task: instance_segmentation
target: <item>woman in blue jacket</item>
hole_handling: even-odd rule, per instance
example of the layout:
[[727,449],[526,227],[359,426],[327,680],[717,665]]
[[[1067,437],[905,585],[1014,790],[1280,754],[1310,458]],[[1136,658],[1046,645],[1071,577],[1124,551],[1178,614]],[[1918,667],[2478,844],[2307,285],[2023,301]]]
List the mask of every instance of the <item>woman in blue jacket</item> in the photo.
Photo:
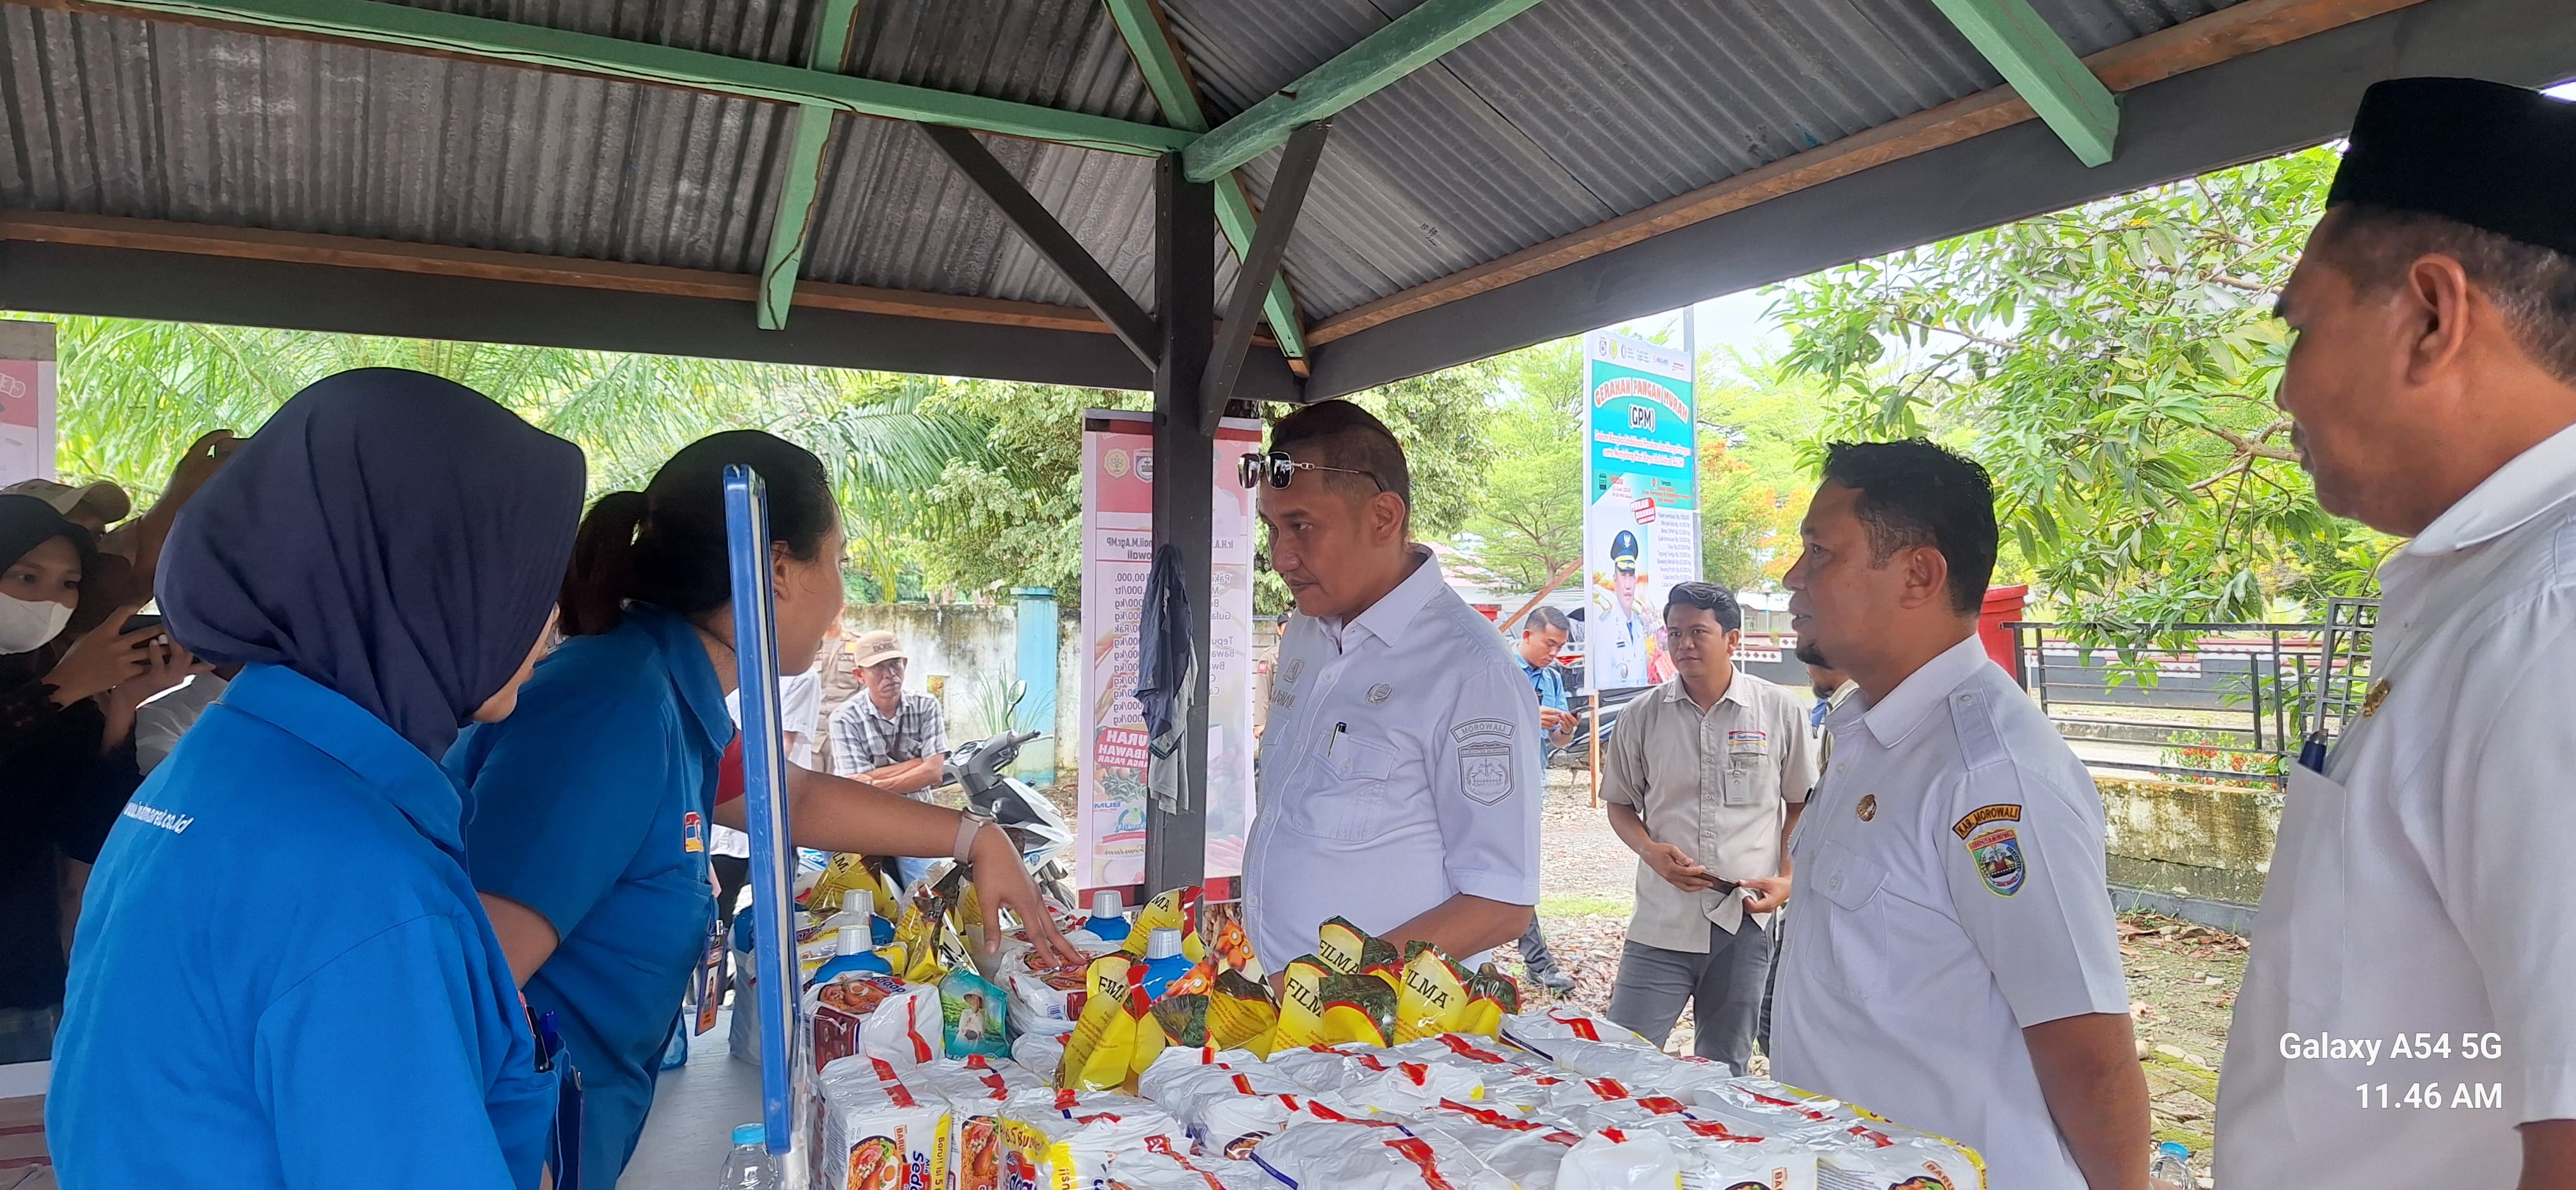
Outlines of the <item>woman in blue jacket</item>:
[[[823,466],[812,453],[761,431],[727,431],[690,444],[660,468],[645,492],[603,496],[584,519],[559,610],[566,641],[539,665],[510,720],[469,730],[447,760],[475,804],[468,840],[469,866],[533,1011],[555,1013],[585,1090],[581,1170],[585,1185],[613,1184],[633,1150],[652,1100],[659,1060],[717,916],[707,862],[706,824],[745,825],[741,799],[717,802],[718,770],[738,740],[725,700],[737,673],[721,474],[729,464],[750,464],[766,481],[776,636],[780,673],[807,669],[843,605],[843,531]],[[972,862],[989,938],[1000,908],[1016,912],[1049,948],[1073,955],[1050,924],[1011,840],[987,820],[801,769],[789,769],[790,829],[798,845],[866,854],[951,855]]]
[[557,1091],[540,1070],[509,969],[463,867],[463,797],[437,764],[464,723],[507,716],[543,637],[572,545],[585,479],[581,453],[470,390],[427,374],[374,368],[326,378],[289,401],[178,518],[156,581],[170,633],[205,660],[245,668],[123,810],[87,887],[47,1108],[51,1154],[66,1190],[131,1190],[136,1187],[528,1190],[537,1184]]

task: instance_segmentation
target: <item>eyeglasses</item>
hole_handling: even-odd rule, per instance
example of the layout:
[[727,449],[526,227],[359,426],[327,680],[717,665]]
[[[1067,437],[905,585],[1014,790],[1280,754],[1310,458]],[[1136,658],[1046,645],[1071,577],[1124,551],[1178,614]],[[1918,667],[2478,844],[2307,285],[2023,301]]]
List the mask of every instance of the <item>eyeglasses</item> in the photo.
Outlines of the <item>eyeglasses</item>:
[[1246,453],[1240,457],[1238,470],[1240,483],[1246,489],[1258,488],[1266,475],[1270,487],[1284,489],[1290,486],[1296,471],[1304,470],[1356,475],[1368,478],[1382,492],[1389,490],[1383,480],[1371,471],[1335,467],[1293,460],[1286,452],[1274,450],[1266,454]]

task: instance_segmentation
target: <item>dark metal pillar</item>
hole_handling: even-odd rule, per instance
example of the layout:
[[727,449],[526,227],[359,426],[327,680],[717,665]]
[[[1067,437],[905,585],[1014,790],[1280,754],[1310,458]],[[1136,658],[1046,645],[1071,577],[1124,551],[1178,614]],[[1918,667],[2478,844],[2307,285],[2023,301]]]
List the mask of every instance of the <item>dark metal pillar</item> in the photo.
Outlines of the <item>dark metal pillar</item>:
[[1209,757],[1207,750],[1212,584],[1213,427],[1201,418],[1202,389],[1213,346],[1215,300],[1215,235],[1212,185],[1187,181],[1179,155],[1161,157],[1156,174],[1156,293],[1160,339],[1154,379],[1154,540],[1157,554],[1166,542],[1181,548],[1196,658],[1193,696],[1179,756],[1184,776],[1178,800],[1152,799],[1147,820],[1145,883],[1148,895],[1203,882]]

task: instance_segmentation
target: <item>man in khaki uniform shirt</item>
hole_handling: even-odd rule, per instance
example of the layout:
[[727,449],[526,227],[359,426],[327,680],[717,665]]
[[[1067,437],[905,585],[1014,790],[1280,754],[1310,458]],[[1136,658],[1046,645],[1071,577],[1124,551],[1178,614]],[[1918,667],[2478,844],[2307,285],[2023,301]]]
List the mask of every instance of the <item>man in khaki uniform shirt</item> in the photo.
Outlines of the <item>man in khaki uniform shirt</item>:
[[1786,898],[1788,867],[1785,840],[1816,781],[1805,713],[1793,691],[1734,669],[1730,656],[1740,636],[1740,609],[1726,588],[1697,582],[1676,585],[1664,611],[1677,677],[1639,696],[1622,711],[1606,749],[1602,789],[1615,832],[1640,857],[1635,905],[1609,1010],[1610,1019],[1662,1045],[1686,1001],[1694,1005],[1696,1054],[1745,1070],[1774,953],[1770,914]]

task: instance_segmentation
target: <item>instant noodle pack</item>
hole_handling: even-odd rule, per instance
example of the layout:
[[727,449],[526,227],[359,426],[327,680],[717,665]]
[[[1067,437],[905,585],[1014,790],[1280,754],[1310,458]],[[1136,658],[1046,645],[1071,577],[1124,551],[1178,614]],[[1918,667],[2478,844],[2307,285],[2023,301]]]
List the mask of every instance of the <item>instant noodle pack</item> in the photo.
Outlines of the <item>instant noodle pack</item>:
[[[888,965],[904,976],[855,979],[808,993],[808,1018],[821,1068],[817,1182],[834,1190],[1627,1190],[1975,1190],[1985,1184],[1981,1161],[1966,1147],[1712,1061],[1665,1055],[1632,1033],[1573,1004],[1523,1010],[1515,984],[1489,966],[1472,972],[1425,944],[1400,949],[1338,918],[1321,926],[1315,950],[1282,968],[1278,997],[1230,906],[1201,906],[1193,890],[1155,898],[1123,941],[1074,932],[1086,961],[1049,966],[1024,939],[1004,939],[979,971],[941,941],[957,931],[954,880],[908,906]],[[1156,928],[1185,930],[1188,970],[1148,996],[1143,954]]]

